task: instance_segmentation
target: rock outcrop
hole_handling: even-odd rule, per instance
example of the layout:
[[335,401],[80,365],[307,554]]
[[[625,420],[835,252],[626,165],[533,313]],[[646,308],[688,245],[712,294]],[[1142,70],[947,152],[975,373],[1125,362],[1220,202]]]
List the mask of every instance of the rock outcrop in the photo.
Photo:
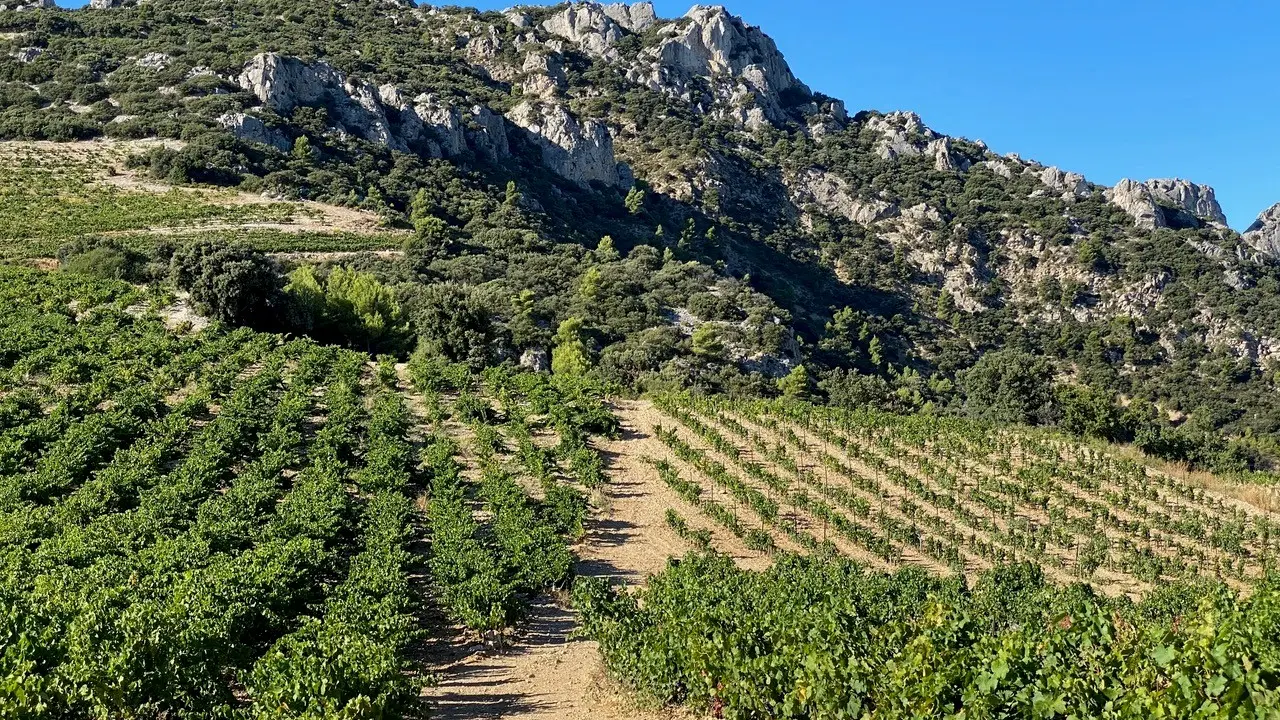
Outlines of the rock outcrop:
[[1163,226],[1163,215],[1150,190],[1145,184],[1128,179],[1122,179],[1112,188],[1105,192],[1106,199],[1130,215],[1139,228],[1152,229]]
[[410,144],[416,141],[428,143],[430,154],[436,157],[456,157],[465,152],[468,146],[460,112],[434,95],[427,93],[415,97],[411,106],[405,103],[394,86],[385,86],[379,90],[386,101],[400,107],[402,133]]
[[[470,149],[492,161],[508,156],[509,148],[505,125],[501,117],[480,106],[473,107],[470,112],[475,128],[469,131],[461,111],[431,94],[420,94],[410,102],[396,86],[388,84],[376,87],[369,83],[353,81],[324,62],[310,63],[295,57],[266,53],[252,59],[239,77],[240,86],[254,93],[264,106],[286,114],[301,106],[322,106],[328,108],[338,131],[402,151],[418,148],[435,157],[458,157]],[[236,131],[254,135],[257,129],[251,125]],[[229,118],[228,122],[237,124],[239,118]]]
[[1141,183],[1123,178],[1113,189],[1106,191],[1106,198],[1130,215],[1138,226],[1145,229],[1197,227],[1206,224],[1222,227],[1226,227],[1226,218],[1217,202],[1212,187],[1198,185],[1182,179],[1155,179]]
[[616,61],[618,56],[613,47],[625,34],[625,28],[606,12],[604,7],[596,3],[577,3],[569,5],[543,22],[540,27],[545,32],[577,44],[583,51],[591,55]]
[[1044,185],[1057,194],[1064,200],[1068,201],[1086,198],[1092,195],[1092,191],[1088,182],[1082,175],[1071,172],[1066,172],[1054,166],[1044,168],[1038,172],[1037,177]]
[[530,140],[541,149],[543,164],[562,177],[584,185],[597,182],[612,186],[625,186],[631,183],[630,173],[616,162],[611,134],[605,125],[592,119],[581,123],[561,104],[523,102],[505,115],[511,122],[525,130]]
[[620,26],[632,32],[642,32],[658,22],[654,7],[652,2],[645,1],[631,4],[623,3],[614,3],[603,6],[604,13]]
[[535,372],[549,372],[551,368],[550,361],[550,353],[544,348],[539,347],[526,349],[521,355],[519,362],[520,367]]
[[171,65],[173,61],[172,57],[164,53],[152,52],[141,57],[136,60],[136,65],[149,70],[157,71],[162,71],[166,69]]
[[[739,122],[758,121],[761,116],[773,122],[785,121],[787,98],[811,98],[812,92],[795,77],[773,41],[758,28],[747,25],[722,7],[698,5],[692,8],[681,21],[670,23],[661,30],[662,38],[657,47],[646,50],[628,72],[629,79],[652,89],[700,104],[703,99],[695,89],[697,79],[710,81],[715,95],[711,100],[740,106],[734,114]],[[752,102],[755,108],[741,108],[741,102]]]
[[89,7],[96,10],[105,10],[125,7],[137,4],[136,0],[90,0]]
[[[657,19],[652,3],[642,2],[631,5],[620,3],[605,5],[593,2],[584,2],[570,4],[543,22],[540,27],[545,32],[575,44],[586,53],[611,60],[619,59],[613,46],[629,32],[640,32],[655,24]],[[509,13],[508,20],[520,27],[527,27],[527,16]]]
[[953,152],[950,138],[942,137],[931,141],[926,145],[925,153],[933,156],[935,167],[939,171],[962,172],[967,171],[971,165],[970,161],[966,158]]
[[34,61],[44,54],[44,49],[39,47],[32,46],[20,48],[11,55],[20,63],[29,63]]
[[[1160,204],[1182,211],[1195,218],[1217,226],[1226,227],[1227,220],[1216,198],[1212,187],[1197,184],[1181,179],[1153,179],[1145,183]],[[1175,225],[1170,221],[1169,226]]]
[[877,141],[875,147],[877,154],[884,159],[892,159],[923,154],[932,142],[942,138],[939,134],[928,128],[914,112],[895,111],[884,115],[872,116],[865,121],[865,128],[882,136]]
[[247,142],[253,142],[271,146],[283,151],[291,150],[292,144],[289,138],[265,125],[261,119],[255,116],[241,112],[224,113],[217,119],[221,126],[230,130],[238,138]]
[[241,87],[254,93],[264,105],[278,112],[289,113],[299,106],[324,106],[329,108],[340,130],[372,142],[387,145],[400,150],[408,149],[406,143],[392,131],[391,124],[377,90],[371,83],[351,81],[342,73],[323,62],[309,63],[295,57],[265,52],[255,57],[247,64],[238,80]]
[[880,199],[861,199],[854,196],[843,179],[831,173],[813,168],[797,175],[789,184],[793,201],[798,205],[815,204],[823,210],[864,226],[899,215],[899,207]]
[[567,87],[568,81],[559,55],[534,52],[526,54],[522,70],[525,74],[521,87],[524,96],[549,99],[554,97]]
[[1280,202],[1262,212],[1252,224],[1247,228],[1242,237],[1246,243],[1255,249],[1273,258],[1280,257]]
[[54,0],[18,0],[20,1],[0,4],[0,11],[22,11],[38,9],[56,9],[57,6]]
[[471,117],[475,130],[468,133],[468,139],[475,152],[493,162],[500,160],[509,156],[510,152],[505,118],[482,105],[474,105],[471,109]]

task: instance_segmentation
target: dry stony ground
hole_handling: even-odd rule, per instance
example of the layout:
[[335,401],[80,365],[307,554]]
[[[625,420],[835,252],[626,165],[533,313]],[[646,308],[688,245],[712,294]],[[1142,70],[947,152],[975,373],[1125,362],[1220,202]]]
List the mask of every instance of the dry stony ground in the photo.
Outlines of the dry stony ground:
[[[426,653],[433,659],[438,685],[427,690],[433,717],[449,719],[540,718],[563,720],[653,720],[685,716],[677,711],[643,707],[606,679],[596,643],[572,636],[576,621],[562,598],[542,598],[531,609],[530,620],[503,651],[453,638],[438,639]],[[609,461],[610,484],[594,499],[595,513],[586,535],[576,550],[580,560],[576,569],[579,575],[610,577],[634,586],[643,583],[649,575],[661,571],[668,557],[683,555],[689,547],[665,525],[665,510],[675,506],[695,528],[709,525],[660,481],[656,472],[642,461],[641,457],[669,457],[664,447],[652,437],[652,426],[662,418],[647,402],[627,402],[615,406],[623,425],[623,438],[599,445]],[[722,532],[716,532],[716,545],[739,559],[744,566],[759,567],[768,562]]]

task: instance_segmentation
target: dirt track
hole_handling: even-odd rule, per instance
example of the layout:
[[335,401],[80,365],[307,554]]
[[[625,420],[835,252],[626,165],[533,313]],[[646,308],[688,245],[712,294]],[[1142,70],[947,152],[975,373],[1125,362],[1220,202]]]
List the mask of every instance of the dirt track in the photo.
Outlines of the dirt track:
[[[577,622],[562,600],[543,596],[530,609],[530,619],[502,653],[477,643],[463,644],[460,638],[443,639],[427,653],[437,660],[432,670],[439,675],[439,684],[427,691],[433,717],[459,720],[475,718],[556,718],[560,720],[645,720],[688,716],[672,710],[640,708],[625,692],[609,685],[595,642],[572,637]],[[683,555],[689,547],[665,524],[665,510],[675,506],[694,527],[708,527],[700,516],[667,488],[641,457],[666,457],[665,448],[651,436],[652,425],[661,418],[647,402],[622,402],[616,408],[623,425],[623,439],[599,444],[609,463],[610,484],[594,499],[595,513],[582,542],[575,549],[580,559],[575,571],[580,575],[609,577],[634,586],[663,569],[668,557]],[[768,562],[722,531],[716,534],[717,546],[738,557],[743,565],[758,566]]]

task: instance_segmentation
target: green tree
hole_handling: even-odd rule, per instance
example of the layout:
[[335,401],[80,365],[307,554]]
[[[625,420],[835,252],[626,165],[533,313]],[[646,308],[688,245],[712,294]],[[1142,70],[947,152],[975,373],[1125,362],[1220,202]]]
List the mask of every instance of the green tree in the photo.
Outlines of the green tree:
[[709,360],[719,360],[724,358],[726,348],[718,327],[712,324],[708,323],[699,326],[692,335],[692,349],[695,354]]
[[633,186],[628,192],[624,201],[624,204],[628,212],[632,215],[638,215],[643,208],[645,197],[645,192],[638,187]]
[[873,335],[870,340],[867,351],[871,364],[877,368],[882,366],[884,361],[883,354],[883,346],[879,337]]
[[291,302],[291,313],[295,327],[327,341],[352,345],[369,351],[395,349],[403,343],[408,334],[409,327],[392,292],[380,283],[374,275],[340,267],[330,272],[323,284],[310,266],[302,266],[289,275],[289,283],[285,290]]
[[517,348],[525,348],[537,346],[545,346],[547,339],[547,332],[542,326],[537,316],[536,301],[536,294],[531,290],[525,289],[512,298],[512,314],[508,327],[513,345]]
[[694,218],[687,218],[685,226],[681,233],[676,247],[681,250],[687,251],[692,248],[697,237],[697,232]]
[[601,273],[598,267],[592,266],[585,271],[579,283],[578,293],[581,298],[588,303],[594,301],[599,294],[601,285]]
[[414,219],[415,235],[404,245],[405,259],[411,269],[417,272],[425,272],[433,262],[447,256],[451,242],[451,233],[447,224],[439,218],[432,215],[421,215]]
[[246,246],[227,244],[214,240],[203,240],[177,249],[171,261],[170,276],[175,285],[189,292],[198,310],[217,321],[261,327],[274,327],[280,324],[278,313],[284,302],[284,278],[277,264],[261,253]]
[[362,344],[370,351],[383,347],[382,343],[403,337],[408,328],[392,292],[378,281],[375,275],[337,267],[328,277],[325,295],[330,314],[338,325],[341,332],[357,344]]
[[293,159],[303,163],[310,163],[313,158],[313,152],[309,138],[305,135],[301,135],[294,141],[291,153]]
[[1052,419],[1053,401],[1051,383],[1052,371],[1045,359],[1012,349],[1004,349],[986,353],[969,369],[960,374],[960,383],[964,396],[964,406],[967,413],[981,419],[1005,423],[1028,423],[1047,422]]
[[494,337],[491,312],[474,291],[465,286],[452,283],[442,283],[427,287],[420,298],[413,319],[418,335],[420,349],[456,362],[465,362],[477,369],[484,366],[492,354]]
[[793,399],[805,399],[809,397],[811,390],[811,378],[805,366],[801,364],[793,368],[790,373],[777,381],[777,386],[784,396]]
[[552,354],[552,372],[557,375],[576,376],[584,375],[591,367],[589,352],[583,334],[583,320],[572,316],[561,323],[556,334],[556,345]]
[[599,242],[595,251],[595,257],[596,261],[601,263],[616,262],[621,259],[620,255],[611,236],[605,234]]
[[833,363],[853,364],[857,362],[862,354],[857,329],[859,320],[858,313],[851,308],[846,307],[834,313],[831,321],[826,323],[823,336],[818,343],[819,350],[829,356]]

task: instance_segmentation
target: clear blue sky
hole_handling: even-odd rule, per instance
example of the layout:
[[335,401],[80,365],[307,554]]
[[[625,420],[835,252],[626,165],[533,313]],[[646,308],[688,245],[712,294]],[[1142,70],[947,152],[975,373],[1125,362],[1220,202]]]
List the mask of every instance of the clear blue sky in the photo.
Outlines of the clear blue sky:
[[[1280,4],[1269,0],[1236,0],[1220,3],[1142,0],[998,0],[886,2],[859,0],[726,0],[729,9],[772,35],[798,77],[817,90],[846,101],[848,109],[913,110],[939,132],[984,140],[997,152],[1009,152],[1082,173],[1095,182],[1110,185],[1120,178],[1181,177],[1213,186],[1232,226],[1243,230],[1261,210],[1280,200],[1280,95],[1275,89],[1280,53],[1274,34],[1280,26]],[[664,17],[678,17],[688,10],[690,0],[656,0],[657,11]],[[516,3],[512,0],[477,0],[482,9],[501,9]]]

